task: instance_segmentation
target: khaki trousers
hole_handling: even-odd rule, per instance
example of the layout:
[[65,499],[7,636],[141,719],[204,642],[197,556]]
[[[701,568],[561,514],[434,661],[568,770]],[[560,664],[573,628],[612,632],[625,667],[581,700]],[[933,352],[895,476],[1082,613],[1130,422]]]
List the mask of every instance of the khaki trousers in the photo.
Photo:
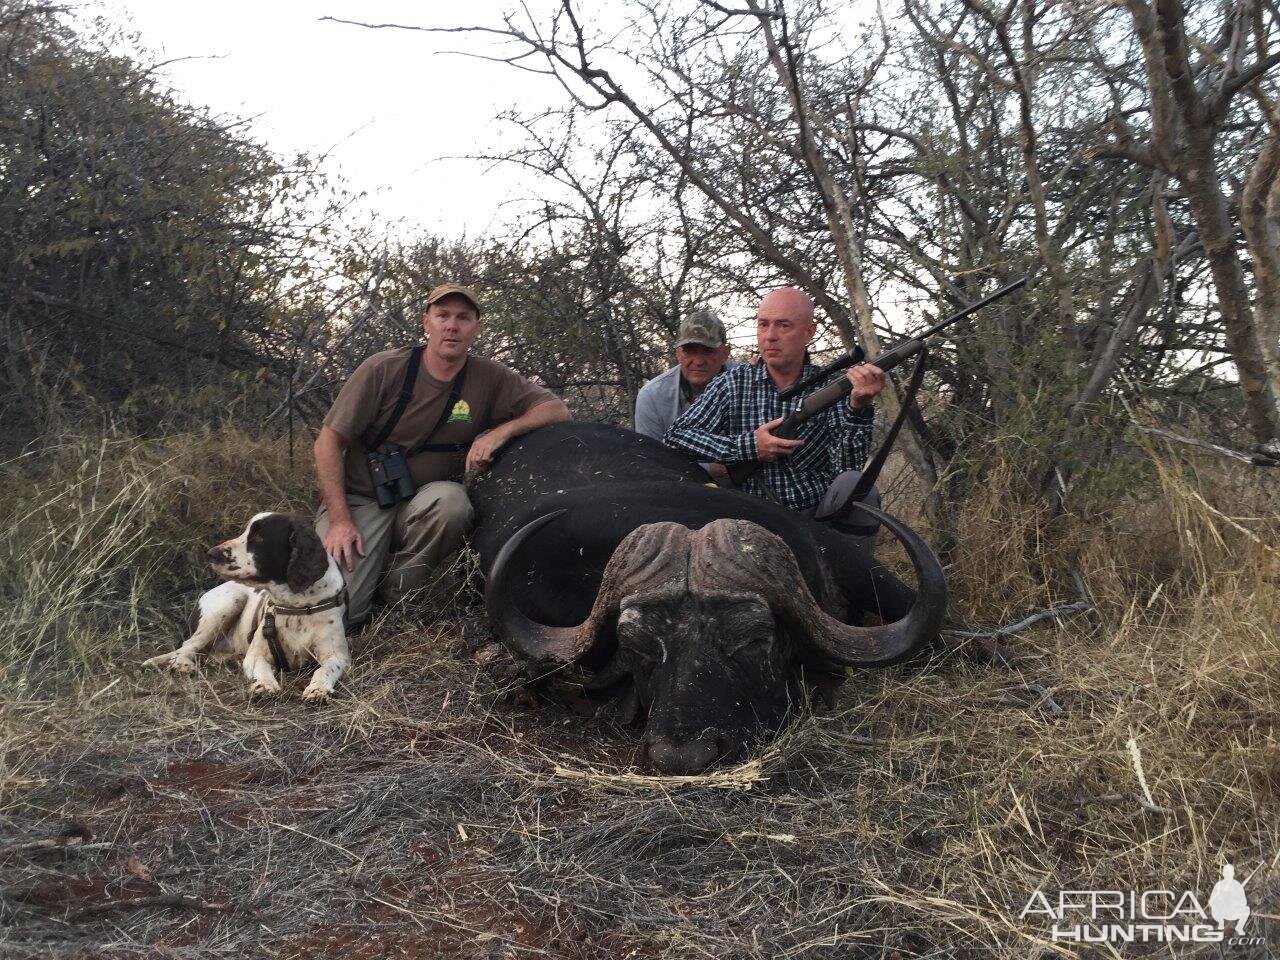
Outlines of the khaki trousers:
[[[354,571],[343,570],[349,593],[348,626],[358,626],[369,618],[375,593],[389,603],[424,585],[434,570],[459,550],[473,523],[474,512],[462,484],[450,481],[425,483],[410,500],[384,510],[371,498],[348,494],[347,499],[355,525],[362,535],[365,555],[356,558]],[[316,521],[316,529],[323,540],[329,529],[328,511],[322,506]]]

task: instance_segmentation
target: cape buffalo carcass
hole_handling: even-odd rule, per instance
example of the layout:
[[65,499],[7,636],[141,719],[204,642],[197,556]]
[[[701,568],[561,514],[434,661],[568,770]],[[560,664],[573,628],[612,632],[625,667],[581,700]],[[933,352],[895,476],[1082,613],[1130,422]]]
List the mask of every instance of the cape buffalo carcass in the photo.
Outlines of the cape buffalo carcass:
[[[589,423],[563,423],[541,428],[508,444],[471,490],[478,517],[474,541],[486,579],[486,604],[495,634],[516,656],[544,669],[576,663],[592,674],[588,689],[621,697],[623,716],[648,712],[643,747],[648,763],[662,773],[695,773],[719,759],[738,759],[757,738],[777,730],[800,694],[805,672],[842,675],[844,666],[881,666],[907,657],[937,634],[947,598],[943,572],[934,554],[916,533],[891,516],[876,515],[907,548],[920,586],[916,593],[871,557],[866,543],[762,498],[710,485],[700,467],[651,439],[621,428]],[[875,615],[884,625],[858,626],[866,612]]]

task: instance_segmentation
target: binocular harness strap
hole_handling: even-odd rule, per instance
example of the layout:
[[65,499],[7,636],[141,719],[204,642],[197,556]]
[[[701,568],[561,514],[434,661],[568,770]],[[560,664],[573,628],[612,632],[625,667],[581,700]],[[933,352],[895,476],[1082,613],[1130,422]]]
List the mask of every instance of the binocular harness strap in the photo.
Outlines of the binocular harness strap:
[[424,441],[407,454],[406,458],[411,457],[423,452],[458,452],[468,449],[469,443],[434,444],[430,443],[431,438],[445,426],[453,409],[460,399],[465,383],[469,364],[465,363],[450,385],[450,392],[443,409],[436,423]]
[[[413,395],[424,349],[424,345],[417,345],[412,348],[396,404],[388,420],[365,449],[376,451],[382,447],[403,415]],[[465,382],[468,365],[465,363],[450,385],[450,392],[440,416],[424,442],[406,453],[406,458],[425,452],[461,452],[469,448],[469,443],[445,443],[433,444],[429,441],[446,423],[454,407],[460,399]]]
[[368,450],[377,450],[384,444],[403,415],[412,397],[421,364],[424,346],[419,344],[412,348],[398,398],[395,406],[388,420],[368,446]]

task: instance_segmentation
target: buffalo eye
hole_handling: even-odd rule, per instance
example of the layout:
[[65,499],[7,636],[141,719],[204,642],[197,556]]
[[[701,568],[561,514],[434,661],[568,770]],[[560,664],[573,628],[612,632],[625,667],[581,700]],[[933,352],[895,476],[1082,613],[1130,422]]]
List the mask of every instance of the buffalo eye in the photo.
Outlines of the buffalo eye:
[[637,659],[647,662],[656,662],[665,659],[663,646],[657,638],[650,634],[638,634],[624,638],[622,649]]
[[644,614],[633,606],[623,610],[619,616],[617,628],[622,651],[637,659],[645,661],[657,661],[663,659],[662,645],[651,625],[646,625]]
[[768,649],[773,638],[771,632],[765,631],[761,631],[739,636],[727,649],[728,654],[737,659],[751,661],[758,659]]
[[732,607],[724,612],[722,622],[723,650],[730,656],[743,661],[756,660],[766,654],[775,641],[774,622],[772,613],[767,606],[755,599]]

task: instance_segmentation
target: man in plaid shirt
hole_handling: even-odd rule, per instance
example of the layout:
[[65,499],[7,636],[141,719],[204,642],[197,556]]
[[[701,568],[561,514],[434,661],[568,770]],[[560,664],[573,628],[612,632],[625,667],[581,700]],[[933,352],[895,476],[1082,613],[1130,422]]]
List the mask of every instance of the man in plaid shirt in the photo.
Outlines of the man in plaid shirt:
[[817,368],[804,362],[806,349],[816,332],[813,301],[797,288],[775,289],[762,300],[757,316],[757,342],[762,362],[730,369],[710,382],[698,400],[677,419],[662,439],[666,445],[702,460],[722,464],[758,460],[766,464],[743,488],[760,496],[774,496],[789,508],[821,516],[852,488],[846,476],[825,503],[824,499],[840,475],[860,470],[866,460],[871,441],[874,397],[884,388],[885,374],[868,363],[853,367],[846,374],[853,388],[847,403],[836,403],[803,425],[796,439],[782,439],[771,433],[801,403],[798,397],[784,405],[778,393]]

